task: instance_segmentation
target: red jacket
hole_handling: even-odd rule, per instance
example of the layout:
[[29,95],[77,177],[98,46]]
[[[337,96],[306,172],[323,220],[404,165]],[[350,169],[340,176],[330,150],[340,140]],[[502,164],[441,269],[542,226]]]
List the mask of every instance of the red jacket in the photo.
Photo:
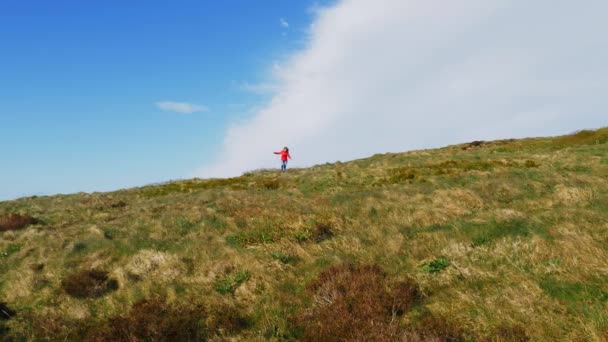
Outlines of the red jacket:
[[289,157],[290,160],[291,158],[289,152],[283,150],[279,152],[274,152],[274,154],[280,154],[281,156],[281,161],[287,161]]

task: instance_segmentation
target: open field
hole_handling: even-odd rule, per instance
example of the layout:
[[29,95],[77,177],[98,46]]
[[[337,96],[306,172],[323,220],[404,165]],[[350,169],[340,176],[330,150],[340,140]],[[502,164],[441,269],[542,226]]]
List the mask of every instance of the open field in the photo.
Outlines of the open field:
[[364,159],[279,172],[262,170],[231,179],[187,180],[112,192],[25,198],[0,203],[0,339],[11,340],[157,340],[404,340],[487,340],[491,341],[554,340],[604,340],[608,338],[608,128],[559,137],[472,143],[431,150],[379,155]]

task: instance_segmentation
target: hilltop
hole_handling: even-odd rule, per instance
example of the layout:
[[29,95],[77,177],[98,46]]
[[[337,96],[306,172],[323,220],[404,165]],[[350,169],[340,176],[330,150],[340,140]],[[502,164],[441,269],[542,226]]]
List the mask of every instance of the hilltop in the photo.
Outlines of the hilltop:
[[534,340],[604,340],[608,333],[608,128],[565,136],[469,143],[432,150],[376,155],[369,158],[302,169],[251,172],[236,178],[180,181],[112,192],[24,198],[0,203],[0,340],[140,340],[148,336],[153,340],[233,339],[238,340],[486,340],[509,341]]

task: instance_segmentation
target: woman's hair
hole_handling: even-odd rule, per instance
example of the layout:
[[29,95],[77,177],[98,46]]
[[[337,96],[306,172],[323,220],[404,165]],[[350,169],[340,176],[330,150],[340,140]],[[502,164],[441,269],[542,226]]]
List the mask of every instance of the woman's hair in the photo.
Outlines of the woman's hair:
[[289,148],[286,146],[283,148],[288,152],[289,152]]

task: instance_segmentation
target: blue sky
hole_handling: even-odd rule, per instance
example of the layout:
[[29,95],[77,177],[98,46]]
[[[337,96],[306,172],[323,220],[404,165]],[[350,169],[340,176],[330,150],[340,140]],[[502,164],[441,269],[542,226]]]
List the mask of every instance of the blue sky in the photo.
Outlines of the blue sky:
[[[150,1],[2,0],[0,4],[0,150],[2,157],[0,172],[0,199],[36,194],[66,193],[80,191],[108,190],[192,176],[195,168],[216,158],[227,126],[247,115],[265,97],[244,89],[246,85],[261,82],[274,61],[301,45],[312,16],[311,7],[318,3],[306,0]],[[186,102],[204,106],[208,110],[187,114],[161,110],[155,104],[162,101]]]

